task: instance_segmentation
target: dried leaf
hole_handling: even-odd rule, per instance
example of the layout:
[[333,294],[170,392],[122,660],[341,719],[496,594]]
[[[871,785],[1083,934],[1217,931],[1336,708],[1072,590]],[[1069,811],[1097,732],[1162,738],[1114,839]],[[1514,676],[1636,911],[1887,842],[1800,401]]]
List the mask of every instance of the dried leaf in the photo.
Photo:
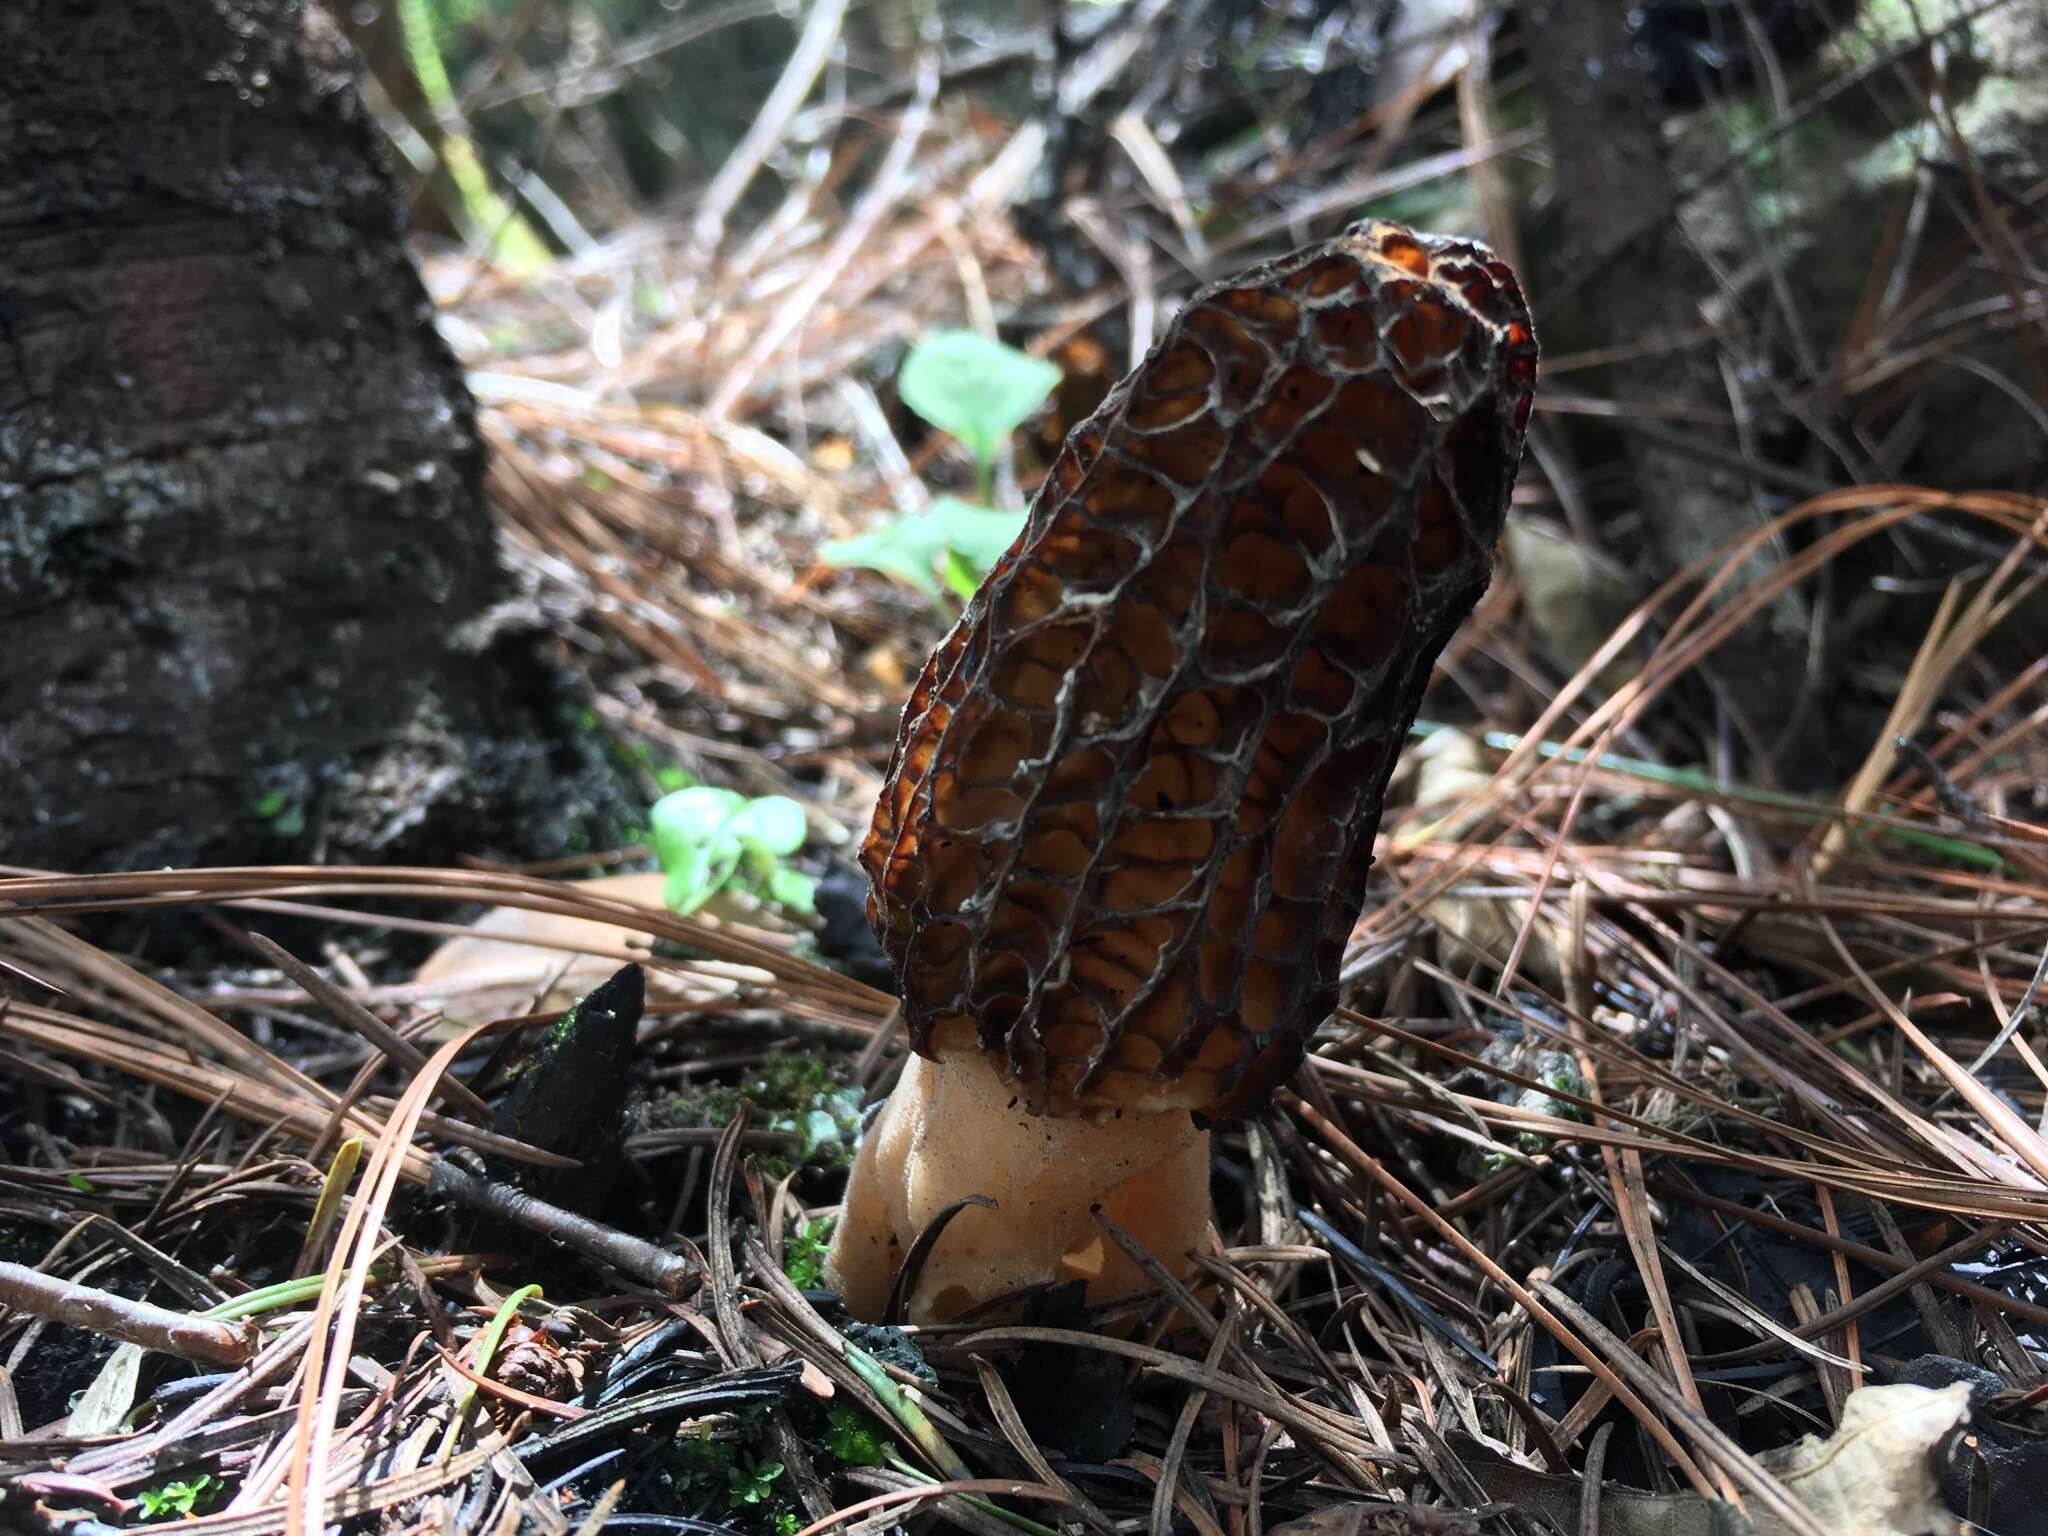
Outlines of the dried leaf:
[[[469,934],[446,942],[431,955],[414,976],[415,985],[433,989],[427,1001],[440,1008],[449,1027],[520,1014],[536,1006],[542,1010],[565,1008],[617,970],[621,961],[612,954],[575,954],[574,950],[647,950],[653,936],[591,919],[505,907],[488,910],[472,926]],[[662,910],[665,875],[657,871],[604,877],[575,885],[577,889]]]
[[[1800,1502],[1811,1509],[1833,1536],[1960,1536],[1966,1526],[1941,1503],[1939,1448],[1970,1412],[1968,1383],[1937,1390],[1911,1385],[1863,1387],[1847,1397],[1838,1431],[1826,1440],[1814,1435],[1759,1458]],[[1748,1520],[1731,1505],[1692,1494],[1656,1495],[1606,1484],[1600,1493],[1600,1528],[1605,1536],[1727,1536],[1746,1531],[1758,1536],[1784,1536],[1785,1525],[1753,1506]],[[1568,1529],[1577,1528],[1583,1480],[1547,1474],[1511,1462],[1462,1436],[1454,1443],[1462,1462],[1489,1497],[1542,1510]]]
[[1847,1397],[1836,1434],[1824,1441],[1815,1435],[1761,1458],[1794,1495],[1820,1516],[1837,1536],[1960,1536],[1964,1525],[1942,1505],[1939,1490],[1939,1448],[1970,1412],[1968,1383],[1937,1390],[1911,1385],[1863,1387]]
[[71,1412],[68,1428],[69,1434],[86,1437],[117,1433],[134,1403],[142,1360],[147,1351],[139,1344],[122,1343],[115,1348],[88,1389],[80,1396]]

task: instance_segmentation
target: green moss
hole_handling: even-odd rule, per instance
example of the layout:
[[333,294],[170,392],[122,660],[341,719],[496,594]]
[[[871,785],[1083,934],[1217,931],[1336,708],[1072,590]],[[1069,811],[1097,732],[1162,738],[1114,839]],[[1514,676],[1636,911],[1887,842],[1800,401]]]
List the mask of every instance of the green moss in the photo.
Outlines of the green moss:
[[571,1008],[549,1029],[541,1048],[542,1052],[552,1052],[564,1046],[574,1034],[581,1009],[581,1001]]
[[823,1440],[825,1450],[843,1464],[854,1466],[880,1466],[884,1464],[887,1435],[881,1424],[865,1411],[848,1403],[839,1402],[829,1407]]
[[808,1222],[785,1242],[783,1265],[785,1275],[800,1291],[814,1288],[822,1284],[824,1261],[833,1225],[830,1219],[821,1218]]
[[800,1166],[829,1172],[849,1170],[858,1129],[862,1095],[858,1087],[847,1083],[840,1069],[816,1058],[780,1054],[767,1057],[756,1071],[737,1083],[706,1083],[677,1093],[666,1105],[665,1124],[675,1128],[722,1128],[732,1120],[743,1101],[752,1105],[756,1126],[796,1137],[796,1145],[788,1151],[772,1151],[760,1159],[763,1172],[778,1179]]

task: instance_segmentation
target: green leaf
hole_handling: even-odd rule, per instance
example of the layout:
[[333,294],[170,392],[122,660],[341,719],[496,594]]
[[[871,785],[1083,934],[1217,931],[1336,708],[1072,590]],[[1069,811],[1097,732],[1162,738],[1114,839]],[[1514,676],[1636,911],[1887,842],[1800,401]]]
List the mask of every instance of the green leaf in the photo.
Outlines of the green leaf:
[[968,331],[937,331],[911,350],[899,374],[898,387],[902,400],[925,421],[957,437],[982,464],[988,462],[1011,433],[1038,408],[1062,378],[1058,367]]
[[658,841],[666,834],[701,842],[716,838],[746,802],[744,797],[733,791],[713,786],[697,785],[678,790],[665,796],[655,804],[649,816]]
[[948,585],[965,601],[997,560],[1012,546],[1024,525],[1023,511],[994,510],[951,497],[939,497],[926,512],[901,514],[849,539],[831,542],[819,549],[820,558],[832,565],[876,570],[895,577],[935,601],[941,590],[934,573],[944,561]]
[[764,796],[749,801],[732,816],[730,832],[752,848],[768,854],[783,855],[794,853],[803,846],[808,834],[808,825],[802,806],[787,796]]
[[803,805],[785,795],[748,798],[726,789],[699,785],[674,791],[657,802],[650,813],[651,839],[665,875],[664,902],[677,913],[688,916],[724,888],[745,865],[744,883],[752,894],[764,895],[791,910],[814,911],[815,881],[782,865],[781,858],[802,848],[809,832]]
[[673,861],[663,861],[666,878],[663,889],[663,904],[679,915],[689,915],[702,906],[716,892],[710,875],[714,849],[705,845],[693,845],[681,851]]
[[935,601],[941,590],[932,570],[938,546],[932,541],[937,529],[920,527],[922,517],[908,514],[880,524],[857,536],[829,542],[820,548],[818,557],[828,564],[844,568],[870,569],[893,577]]
[[926,515],[937,520],[937,537],[940,547],[960,555],[975,571],[977,579],[987,573],[1016,540],[1023,527],[1026,515],[1021,511],[993,509],[950,496],[937,497]]
[[665,796],[652,807],[650,818],[657,860],[668,877],[664,890],[664,903],[681,915],[691,914],[717,893],[736,867],[742,846],[728,829],[747,801],[735,792],[711,786],[694,786]]
[[757,1504],[771,1497],[773,1484],[786,1470],[781,1462],[767,1461],[753,1464],[747,1467],[734,1466],[728,1469],[728,1485],[731,1498],[736,1503]]
[[816,880],[810,875],[778,864],[768,872],[766,886],[768,897],[786,910],[810,915],[815,913]]
[[945,586],[962,605],[969,603],[980,584],[980,579],[969,562],[955,550],[947,550],[942,561],[941,576]]
[[188,1516],[193,1514],[202,1500],[209,1498],[216,1482],[211,1474],[204,1474],[190,1481],[173,1481],[158,1488],[140,1490],[138,1499],[146,1516],[153,1518],[165,1515]]

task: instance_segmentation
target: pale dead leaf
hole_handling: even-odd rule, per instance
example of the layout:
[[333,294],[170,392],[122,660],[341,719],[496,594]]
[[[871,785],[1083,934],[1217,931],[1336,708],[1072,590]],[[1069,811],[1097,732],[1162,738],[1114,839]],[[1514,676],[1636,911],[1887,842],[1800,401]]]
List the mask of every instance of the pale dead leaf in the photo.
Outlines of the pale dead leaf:
[[1939,1492],[1939,1447],[1970,1414],[1969,1386],[1960,1383],[1937,1390],[1911,1384],[1860,1388],[1846,1399],[1837,1432],[1825,1441],[1814,1435],[1760,1458],[1797,1498],[1820,1517],[1834,1536],[1960,1536],[1965,1526],[1942,1505]]
[[[617,956],[621,951],[647,952],[653,935],[600,921],[502,906],[488,911],[471,926],[469,934],[446,942],[431,954],[413,978],[415,985],[434,989],[422,1002],[443,1012],[445,1027],[452,1029],[491,1019],[565,1008],[613,974],[623,962]],[[663,911],[664,874],[657,871],[607,876],[574,884],[574,889]]]
[[87,1437],[117,1433],[134,1403],[141,1365],[147,1350],[139,1344],[121,1343],[110,1355],[90,1386],[78,1399],[70,1414],[68,1434]]
[[[1846,1398],[1839,1427],[1832,1437],[1811,1436],[1757,1459],[1835,1536],[1960,1536],[1969,1527],[1943,1507],[1939,1493],[1941,1445],[1969,1416],[1969,1386],[1965,1383],[1938,1390],[1910,1385],[1863,1387]],[[1690,1493],[1655,1495],[1607,1483],[1599,1493],[1602,1536],[1723,1536],[1743,1530],[1758,1536],[1785,1536],[1787,1526],[1753,1504],[1747,1519],[1731,1506]],[[1509,1461],[1491,1449],[1459,1436],[1454,1443],[1462,1464],[1491,1498],[1542,1510],[1566,1529],[1576,1528],[1584,1493],[1581,1478],[1540,1472]]]

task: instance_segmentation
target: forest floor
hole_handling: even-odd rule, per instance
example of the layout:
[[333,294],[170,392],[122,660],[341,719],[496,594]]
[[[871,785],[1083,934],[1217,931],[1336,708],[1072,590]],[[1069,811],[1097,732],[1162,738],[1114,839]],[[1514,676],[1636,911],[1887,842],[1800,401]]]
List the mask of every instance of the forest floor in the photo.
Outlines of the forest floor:
[[[1716,557],[1624,602],[1577,653],[1554,608],[1593,604],[1525,546],[1445,654],[1380,832],[1370,894],[1308,1064],[1269,1114],[1215,1134],[1215,1233],[1192,1292],[1162,1268],[1157,1292],[1092,1315],[1070,1294],[922,1328],[853,1325],[821,1285],[820,1260],[861,1120],[906,1060],[850,858],[871,817],[907,689],[952,617],[945,496],[1018,508],[1170,297],[1128,266],[1089,288],[1065,281],[1013,224],[1022,133],[943,95],[904,108],[861,196],[814,185],[748,229],[733,211],[635,228],[533,277],[442,251],[425,268],[475,392],[519,622],[548,626],[589,692],[588,726],[669,815],[636,840],[523,869],[267,869],[28,877],[0,886],[0,1053],[15,1084],[0,1182],[0,1524],[250,1533],[310,1529],[802,1533],[942,1522],[977,1533],[1655,1532],[2048,1531],[2048,1223],[2048,663],[2009,636],[2048,579],[2048,502],[1869,477],[1770,503],[1774,561]],[[1715,658],[1792,595],[1817,607],[1871,580],[1900,600],[1864,624],[1815,712],[1835,754],[1775,765],[1737,718]],[[992,334],[1059,367],[1050,401],[978,477],[974,459],[908,409],[894,386],[907,348],[945,327]],[[572,1125],[506,1119],[518,1072],[576,1001],[630,959],[647,975],[632,1061],[574,1080]],[[1588,350],[1548,365],[1516,517],[1541,530],[1576,526],[1560,424],[1604,405],[1565,386],[1601,360]],[[189,915],[239,957],[196,975],[102,948],[73,919],[114,910]],[[458,948],[414,969],[484,907],[546,915],[526,953]],[[548,1183],[545,1151],[616,1130],[624,1156],[595,1183]],[[919,583],[826,550],[881,527]],[[100,1312],[50,1321],[29,1272],[70,1281]],[[483,1188],[514,1183],[566,1209],[509,1211]],[[1379,159],[1428,185],[1396,131]],[[657,865],[654,885],[586,882]]]

